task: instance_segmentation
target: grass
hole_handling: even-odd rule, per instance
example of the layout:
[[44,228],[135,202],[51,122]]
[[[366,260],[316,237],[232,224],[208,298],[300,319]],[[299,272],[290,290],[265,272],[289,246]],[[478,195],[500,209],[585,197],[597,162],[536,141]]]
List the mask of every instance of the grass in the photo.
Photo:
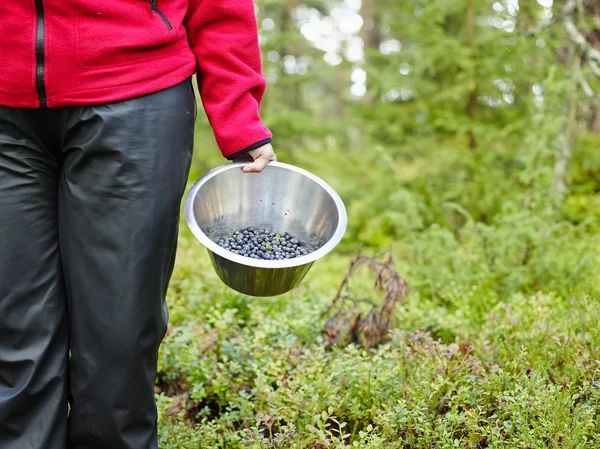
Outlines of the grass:
[[[161,448],[401,448],[405,449],[462,448],[536,449],[600,447],[600,308],[598,302],[599,239],[594,196],[588,189],[578,201],[577,185],[589,185],[590,179],[576,180],[565,210],[555,213],[540,205],[547,191],[542,172],[537,187],[517,182],[526,167],[502,162],[519,155],[486,155],[476,170],[461,150],[450,147],[439,162],[432,151],[406,162],[399,154],[390,166],[349,154],[346,173],[333,172],[334,162],[313,166],[306,155],[291,159],[329,180],[344,195],[350,215],[350,229],[340,249],[315,265],[299,289],[278,298],[250,298],[229,290],[219,282],[202,247],[183,225],[178,259],[169,294],[171,325],[161,351],[157,384]],[[410,286],[410,294],[399,302],[388,337],[373,349],[354,344],[330,347],[323,333],[325,311],[347,271],[351,259],[360,245],[366,253],[389,248],[397,260],[395,268]],[[369,271],[358,270],[351,280],[354,296],[382,300]],[[366,173],[356,179],[352,157],[360,158]],[[212,159],[197,163],[191,180],[212,163]],[[586,157],[584,149],[574,164],[575,174]],[[495,187],[483,186],[491,178]]]

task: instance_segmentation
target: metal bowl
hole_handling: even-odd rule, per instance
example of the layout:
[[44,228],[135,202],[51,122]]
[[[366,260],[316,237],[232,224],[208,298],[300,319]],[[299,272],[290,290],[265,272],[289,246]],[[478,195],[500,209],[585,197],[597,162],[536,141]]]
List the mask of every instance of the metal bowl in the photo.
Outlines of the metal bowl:
[[[347,213],[341,198],[326,182],[305,170],[291,165],[272,162],[260,174],[245,174],[241,169],[246,163],[229,164],[215,169],[207,173],[192,186],[185,200],[185,218],[195,237],[207,248],[214,268],[220,279],[231,288],[247,295],[263,297],[283,294],[298,286],[314,263],[335,248],[342,238],[347,227]],[[235,254],[218,246],[212,239],[231,235],[233,231],[246,227],[267,228],[280,232],[287,232],[312,245],[315,250],[307,255],[291,259],[277,261],[252,259]]]

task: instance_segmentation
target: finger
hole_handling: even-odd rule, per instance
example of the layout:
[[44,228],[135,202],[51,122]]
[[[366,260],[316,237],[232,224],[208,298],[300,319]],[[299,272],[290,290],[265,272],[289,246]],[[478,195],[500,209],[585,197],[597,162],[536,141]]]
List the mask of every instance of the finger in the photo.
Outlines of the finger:
[[260,157],[255,160],[252,164],[249,164],[243,167],[243,171],[246,173],[261,173],[268,164],[269,160],[269,158],[261,155]]

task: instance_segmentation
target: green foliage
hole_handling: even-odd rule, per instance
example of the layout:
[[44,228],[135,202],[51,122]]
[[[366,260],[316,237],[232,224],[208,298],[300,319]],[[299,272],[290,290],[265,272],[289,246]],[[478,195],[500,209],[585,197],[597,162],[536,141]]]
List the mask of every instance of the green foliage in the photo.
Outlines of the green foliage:
[[[565,39],[560,26],[532,36],[528,34],[548,14],[539,3],[480,0],[441,1],[431,0],[362,2],[372,7],[381,44],[397,38],[402,50],[389,52],[367,47],[363,61],[350,60],[343,50],[355,36],[345,36],[336,52],[343,61],[334,67],[323,60],[323,54],[299,32],[309,13],[339,26],[339,1],[257,1],[269,87],[262,114],[275,136],[274,144],[280,160],[304,167],[325,179],[342,195],[349,213],[348,233],[334,254],[315,264],[302,286],[279,298],[248,298],[225,288],[217,278],[203,249],[184,227],[169,296],[172,326],[161,349],[157,382],[161,448],[412,448],[577,449],[600,447],[600,277],[600,136],[586,124],[583,111],[593,107],[582,101],[564,205],[551,202],[556,144],[564,124],[567,97],[574,90],[564,65]],[[354,346],[328,349],[322,338],[323,312],[334,295],[352,256],[359,250],[369,253],[390,249],[398,262],[398,270],[411,286],[411,293],[398,308],[389,342],[369,352]],[[197,125],[196,155],[190,181],[222,162],[206,119]],[[362,99],[349,94],[351,74],[361,67],[367,74],[368,94]],[[359,276],[354,287],[361,297],[377,298],[371,280]],[[282,60],[290,55],[306,63],[307,73],[287,73]]]
[[[311,292],[319,287],[320,274],[313,275],[308,284],[289,296],[270,300],[235,297],[214,303],[211,298],[225,291],[207,271],[206,261],[184,237],[183,261],[203,261],[194,270],[196,279],[176,294],[186,296],[172,302],[175,326],[163,346],[159,369],[159,383],[179,382],[189,388],[191,400],[196,406],[189,417],[194,426],[181,413],[171,416],[166,414],[174,399],[159,394],[161,409],[161,437],[165,448],[193,447],[226,448],[390,447],[454,447],[487,442],[492,447],[592,447],[600,442],[600,389],[598,385],[600,330],[597,325],[600,316],[597,301],[581,293],[572,297],[540,293],[528,295],[517,293],[498,301],[482,288],[451,285],[446,289],[454,304],[443,305],[416,293],[398,311],[399,326],[389,343],[369,353],[353,346],[328,351],[321,340],[317,324],[323,300]],[[446,336],[447,344],[420,329],[427,329]]]

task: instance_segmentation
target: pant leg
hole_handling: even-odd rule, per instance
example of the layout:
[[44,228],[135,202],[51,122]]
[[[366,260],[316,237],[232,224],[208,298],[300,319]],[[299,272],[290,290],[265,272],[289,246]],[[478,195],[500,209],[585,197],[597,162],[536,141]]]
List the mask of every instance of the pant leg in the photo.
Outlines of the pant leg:
[[65,449],[67,441],[67,400],[66,396],[68,348],[67,312],[58,246],[57,199],[60,160],[47,149],[38,127],[47,119],[40,111],[0,108],[0,449]]
[[191,161],[196,104],[191,82],[187,82],[158,93],[117,103],[66,110],[62,127],[65,158],[59,190],[59,236],[68,301],[71,335],[69,449],[157,449],[156,412],[154,393],[158,347],[166,331],[167,317],[165,297],[175,255],[180,208]]

